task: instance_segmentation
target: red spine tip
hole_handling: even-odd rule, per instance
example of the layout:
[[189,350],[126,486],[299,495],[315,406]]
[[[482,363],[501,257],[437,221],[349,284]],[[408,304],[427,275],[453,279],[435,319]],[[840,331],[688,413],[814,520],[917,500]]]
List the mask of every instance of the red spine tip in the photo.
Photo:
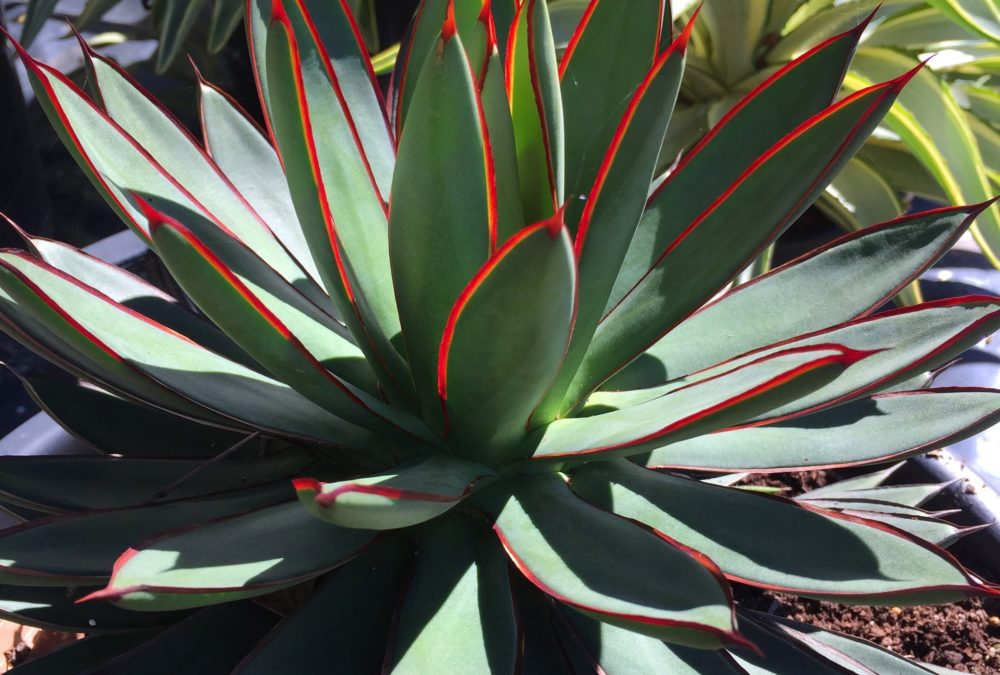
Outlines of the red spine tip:
[[443,43],[449,42],[457,33],[457,25],[455,15],[455,11],[454,0],[449,0],[444,23],[441,30],[441,39]]
[[321,485],[319,481],[311,478],[298,478],[292,480],[293,488],[297,491],[313,491],[317,493],[321,491]]
[[491,25],[493,23],[492,18],[492,13],[491,8],[492,0],[484,0],[478,19],[479,22],[487,26]]
[[694,11],[676,40],[677,49],[682,52],[686,50],[697,18],[702,8],[702,4],[699,4]]
[[291,23],[286,9],[282,0],[272,0],[271,17],[271,22],[279,22],[287,26]]
[[840,361],[846,366],[851,366],[859,362],[885,350],[886,349],[858,350],[843,346],[838,347],[842,350],[843,354]]
[[143,216],[147,219],[151,232],[166,221],[164,214],[156,209],[145,199],[137,193],[130,193]]
[[859,34],[863,32],[873,20],[878,13],[882,7],[882,3],[879,3],[869,14],[866,18],[861,21],[853,30]]
[[565,226],[565,220],[566,204],[563,204],[545,223],[546,228],[549,235],[553,240],[557,237]]
[[726,638],[729,643],[735,646],[744,648],[752,652],[759,657],[763,657],[765,656],[759,647],[747,638],[738,632],[735,631],[730,633],[726,634]]
[[926,67],[930,60],[935,55],[932,55],[922,60],[915,66],[895,79],[892,83],[893,88],[898,91],[904,87],[921,71]]

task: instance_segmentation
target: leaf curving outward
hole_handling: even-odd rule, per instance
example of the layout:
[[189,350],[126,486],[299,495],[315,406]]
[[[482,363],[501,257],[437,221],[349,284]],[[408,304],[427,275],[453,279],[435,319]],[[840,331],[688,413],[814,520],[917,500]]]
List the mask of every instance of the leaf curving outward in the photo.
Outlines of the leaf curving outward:
[[470,494],[476,483],[493,476],[493,471],[483,465],[450,456],[436,455],[427,459],[400,466],[388,472],[366,477],[329,483],[306,478],[296,479],[294,483],[300,502],[314,515],[335,525],[350,528],[380,530],[404,528],[435,518],[454,507]]
[[557,459],[584,459],[594,455],[605,457],[611,454],[636,454],[668,441],[675,442],[735,425],[767,410],[771,410],[834,381],[850,366],[871,356],[871,352],[860,352],[828,343],[807,348],[781,351],[728,370],[630,407],[592,416],[559,420],[531,434],[525,442],[534,460]]
[[[681,377],[750,350],[866,315],[881,308],[894,294],[929,267],[952,246],[986,205],[963,206],[914,214],[848,234],[750,282],[737,287],[705,305],[674,328],[603,387],[613,390],[646,388]],[[866,279],[852,293],[832,294],[828,290],[837,283],[848,265],[856,277]],[[785,312],[771,312],[774,297],[781,297]]]
[[1000,392],[992,390],[959,390],[938,389],[874,395],[772,425],[742,427],[679,441],[653,450],[644,461],[646,466],[659,469],[682,468],[712,471],[792,471],[823,467],[852,466],[900,459],[959,441],[987,429],[1000,420]]
[[255,428],[269,428],[282,435],[332,442],[359,442],[368,434],[323,409],[280,382],[219,355],[91,289],[80,282],[22,253],[0,253],[0,288],[9,295],[16,308],[49,331],[46,344],[73,357],[100,382],[109,379],[138,398],[188,416],[215,422],[243,418]]
[[[588,504],[574,495],[561,477],[551,474],[534,476],[520,482],[497,514],[494,528],[514,565],[531,583],[550,596],[595,619],[675,643],[715,649],[728,644],[748,644],[735,630],[730,590],[715,565],[708,558],[636,524]],[[661,584],[662,570],[670,570],[675,583]],[[629,566],[615,563],[627,559]]]
[[[660,253],[642,277],[605,316],[594,335],[594,340],[562,408],[573,409],[594,389],[705,302],[753,259],[760,250],[777,236],[818,196],[840,167],[856,152],[914,72],[910,72],[892,81],[856,93],[806,121],[763,154],[674,238]],[[726,256],[719,258],[718,241],[726,241]]]
[[674,541],[698,551],[712,559],[729,579],[804,596],[833,598],[856,603],[921,603],[950,601],[986,592],[982,582],[968,573],[948,554],[888,527],[807,504],[651,471],[622,460],[590,464],[573,472],[570,485],[581,496],[624,517],[637,520]]
[[122,608],[152,611],[191,608],[262,595],[320,575],[352,559],[374,542],[378,535],[371,531],[339,528],[316,519],[294,501],[238,515],[197,524],[147,540],[119,555],[107,587],[88,596],[84,600],[110,600]]

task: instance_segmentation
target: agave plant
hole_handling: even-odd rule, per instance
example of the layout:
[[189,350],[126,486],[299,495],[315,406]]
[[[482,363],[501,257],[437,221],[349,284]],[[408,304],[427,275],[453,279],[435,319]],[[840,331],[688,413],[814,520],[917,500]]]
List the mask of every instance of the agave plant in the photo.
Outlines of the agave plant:
[[[706,0],[703,19],[696,28],[674,124],[668,134],[662,161],[668,165],[680,151],[689,148],[737,102],[770,75],[817,42],[852,26],[871,12],[872,20],[844,82],[845,92],[856,91],[930,59],[884,119],[882,127],[844,167],[817,202],[819,208],[841,226],[852,230],[891,218],[905,210],[905,195],[916,195],[942,203],[978,201],[996,194],[1000,181],[1000,7],[995,2],[978,0],[814,0],[806,3],[781,0]],[[1000,207],[994,206],[982,215],[972,232],[992,264],[1000,266]],[[680,17],[688,16],[697,3],[684,0],[673,3]],[[574,0],[563,0],[568,15]]]
[[54,69],[19,52],[53,125],[111,207],[149,244],[183,292],[171,295],[64,244],[26,235],[28,251],[0,251],[0,323],[9,334],[63,368],[69,377],[28,380],[37,400],[96,452],[87,456],[0,459],[0,499],[25,522],[0,533],[3,608],[27,620],[95,635],[38,663],[43,672],[154,672],[183,646],[190,672],[374,672],[842,672],[927,672],[868,643],[735,609],[730,582],[851,603],[920,604],[999,594],[940,547],[963,533],[897,494],[898,511],[886,513],[868,482],[797,500],[740,489],[710,475],[882,464],[973,434],[1000,418],[1000,391],[925,388],[926,375],[1000,327],[1000,302],[971,296],[874,313],[946,250],[987,205],[939,209],[866,228],[729,292],[719,292],[814,199],[864,142],[916,70],[834,102],[861,28],[829,38],[769,78],[665,177],[653,175],[682,77],[692,23],[676,37],[660,0],[595,0],[559,62],[546,5],[528,0],[510,14],[479,0],[426,0],[413,21],[386,106],[352,18],[341,3],[250,0],[246,12],[267,131],[259,129],[218,88],[201,83],[203,140],[194,139],[111,62],[88,52],[90,96]]

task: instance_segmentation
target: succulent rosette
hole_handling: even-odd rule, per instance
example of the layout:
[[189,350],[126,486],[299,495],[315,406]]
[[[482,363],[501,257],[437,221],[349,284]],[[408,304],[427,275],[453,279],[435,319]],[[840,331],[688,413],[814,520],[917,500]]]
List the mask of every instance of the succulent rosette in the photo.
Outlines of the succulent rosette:
[[654,172],[681,81],[691,26],[672,36],[669,8],[660,0],[594,0],[558,61],[545,2],[424,1],[414,20],[385,99],[346,2],[250,0],[246,16],[266,129],[206,81],[200,85],[203,139],[195,139],[115,64],[88,50],[89,93],[21,50],[39,100],[70,151],[115,212],[147,243],[177,284],[169,293],[67,245],[26,235],[27,251],[0,251],[0,326],[66,371],[66,377],[27,378],[26,384],[51,415],[95,450],[92,456],[0,458],[0,500],[25,521],[0,533],[0,608],[19,619],[93,634],[56,655],[70,672],[110,666],[145,672],[183,644],[192,651],[191,672],[619,672],[722,673],[927,672],[868,643],[735,608],[730,582],[840,602],[896,605],[946,602],[998,592],[941,548],[967,532],[918,507],[936,488],[879,488],[880,474],[793,499],[734,486],[732,474],[886,463],[974,434],[1000,417],[1000,391],[926,388],[928,374],[1000,327],[999,301],[976,295],[886,311],[885,303],[949,249],[986,205],[952,207],[907,216],[858,231],[740,286],[731,281],[812,203],[877,126],[915,70],[835,100],[864,25],[827,39],[784,67],[742,100],[664,176]]

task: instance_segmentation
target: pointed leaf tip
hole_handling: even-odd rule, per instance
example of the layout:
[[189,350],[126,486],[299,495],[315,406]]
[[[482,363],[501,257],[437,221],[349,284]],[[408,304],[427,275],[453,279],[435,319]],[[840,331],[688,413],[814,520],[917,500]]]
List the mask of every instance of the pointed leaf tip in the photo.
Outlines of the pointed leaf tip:
[[565,220],[565,215],[568,204],[564,204],[557,209],[557,210],[548,220],[544,221],[549,236],[553,239],[559,236],[562,229],[566,227]]
[[686,51],[695,23],[704,3],[699,4],[682,30],[672,45],[668,47],[668,51],[676,49],[682,53]]
[[143,216],[147,219],[149,229],[151,236],[162,224],[177,224],[174,220],[154,207],[147,200],[137,193],[132,192],[131,195],[136,202],[139,209]]
[[272,0],[271,12],[271,16],[270,18],[272,23],[277,22],[288,27],[289,31],[291,31],[291,20],[285,7],[283,0]]
[[455,9],[454,0],[449,0],[446,12],[445,20],[441,30],[441,44],[447,44],[457,33],[457,24],[455,14]]

